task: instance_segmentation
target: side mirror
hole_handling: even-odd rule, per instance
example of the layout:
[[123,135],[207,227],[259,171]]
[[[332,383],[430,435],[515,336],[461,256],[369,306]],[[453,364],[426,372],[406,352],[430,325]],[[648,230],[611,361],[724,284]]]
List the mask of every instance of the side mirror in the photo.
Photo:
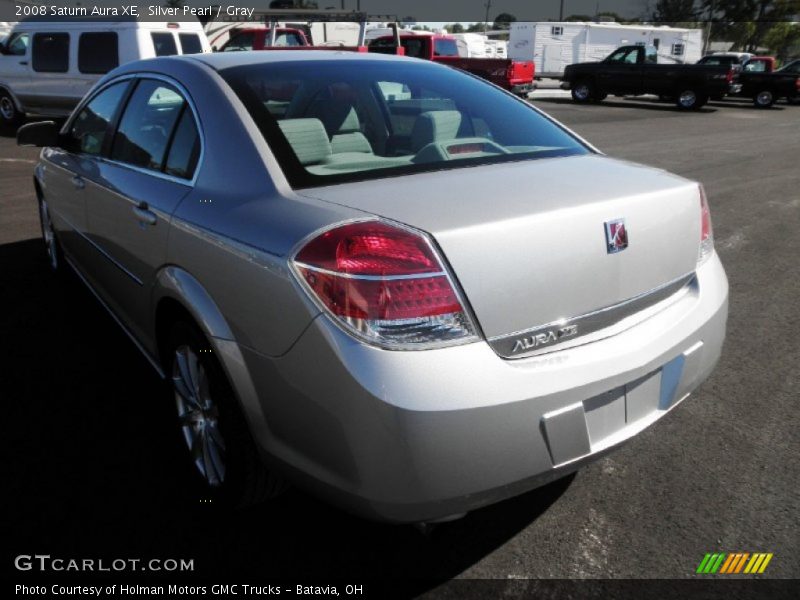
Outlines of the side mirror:
[[44,121],[25,124],[17,130],[17,144],[21,146],[48,147],[58,146],[60,142],[59,128],[54,121]]

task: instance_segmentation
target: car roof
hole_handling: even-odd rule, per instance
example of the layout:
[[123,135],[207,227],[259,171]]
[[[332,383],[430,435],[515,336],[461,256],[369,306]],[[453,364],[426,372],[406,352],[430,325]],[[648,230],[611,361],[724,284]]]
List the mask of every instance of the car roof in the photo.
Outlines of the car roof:
[[229,68],[250,65],[268,63],[283,63],[317,61],[373,61],[382,62],[399,60],[403,61],[414,60],[407,57],[374,53],[354,52],[334,50],[254,50],[256,51],[222,52],[188,55],[174,58],[203,62],[217,71]]

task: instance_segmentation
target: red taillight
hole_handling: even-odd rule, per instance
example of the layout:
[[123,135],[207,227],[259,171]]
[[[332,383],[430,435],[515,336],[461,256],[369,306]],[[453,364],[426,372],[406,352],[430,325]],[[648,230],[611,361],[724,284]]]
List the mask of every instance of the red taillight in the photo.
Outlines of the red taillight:
[[795,85],[798,92],[800,92],[800,78],[799,76],[796,80]]
[[392,347],[442,343],[474,336],[474,329],[444,267],[428,240],[418,232],[376,221],[366,221],[346,224],[324,232],[303,246],[292,260],[295,271],[316,299],[350,332],[369,341]]
[[698,258],[698,262],[703,262],[713,252],[713,233],[711,221],[710,211],[703,185],[699,185],[700,206],[701,218],[701,225],[700,248]]
[[734,70],[730,68],[727,74],[727,83],[730,84],[733,82],[734,78]]

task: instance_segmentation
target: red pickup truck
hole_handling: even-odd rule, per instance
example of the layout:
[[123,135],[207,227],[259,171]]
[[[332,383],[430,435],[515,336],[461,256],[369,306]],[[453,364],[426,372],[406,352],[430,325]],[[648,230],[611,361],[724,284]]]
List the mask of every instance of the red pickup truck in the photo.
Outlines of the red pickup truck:
[[[459,56],[455,38],[440,34],[430,35],[402,34],[399,40],[406,56],[437,62],[467,71],[516,94],[524,96],[534,89],[534,61],[522,61],[500,58],[465,58]],[[392,35],[374,39],[369,46],[369,51],[392,53],[396,52],[396,41]]]

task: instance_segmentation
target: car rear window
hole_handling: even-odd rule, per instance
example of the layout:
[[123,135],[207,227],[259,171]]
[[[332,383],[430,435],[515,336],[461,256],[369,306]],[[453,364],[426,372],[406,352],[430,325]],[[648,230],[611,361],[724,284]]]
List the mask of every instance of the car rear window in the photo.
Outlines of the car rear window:
[[105,74],[119,65],[118,36],[116,32],[94,32],[92,33],[82,33],[79,38],[78,61],[78,68],[81,73],[92,74]]
[[179,38],[181,46],[182,54],[199,54],[203,52],[202,45],[199,37],[197,34],[187,33],[180,33]]
[[293,187],[310,187],[340,182],[373,179],[409,173],[474,166],[493,163],[585,154],[591,151],[575,137],[524,102],[466,73],[433,63],[402,60],[309,60],[293,62],[263,63],[227,68],[219,72],[245,104],[274,153]]
[[169,56],[178,54],[175,39],[172,33],[166,32],[152,32],[151,36],[154,46],[156,56]]

